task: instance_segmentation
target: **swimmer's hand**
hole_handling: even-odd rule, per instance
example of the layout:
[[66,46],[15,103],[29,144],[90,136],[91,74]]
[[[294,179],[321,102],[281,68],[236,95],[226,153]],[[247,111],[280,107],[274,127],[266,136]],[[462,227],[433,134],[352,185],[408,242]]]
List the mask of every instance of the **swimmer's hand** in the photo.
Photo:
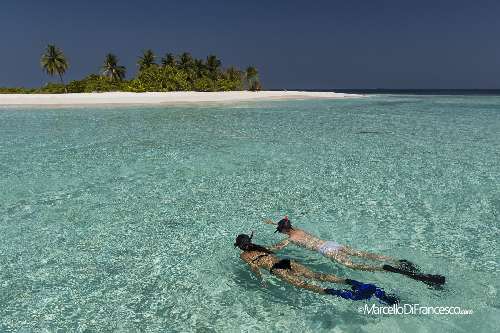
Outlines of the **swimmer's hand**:
[[267,220],[263,222],[266,224],[276,225],[278,223],[276,223],[271,220]]
[[288,245],[290,240],[286,239],[282,241],[269,247],[269,250],[274,251],[278,251],[282,249]]

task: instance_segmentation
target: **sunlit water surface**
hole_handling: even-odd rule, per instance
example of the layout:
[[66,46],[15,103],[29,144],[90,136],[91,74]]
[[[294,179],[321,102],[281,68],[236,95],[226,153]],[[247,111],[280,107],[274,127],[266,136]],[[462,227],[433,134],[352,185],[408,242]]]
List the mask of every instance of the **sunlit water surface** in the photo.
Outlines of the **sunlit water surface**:
[[[500,151],[500,97],[373,96],[360,99],[246,103],[208,106],[32,108],[0,107],[0,331],[125,331],[210,332],[231,331],[345,332],[493,332],[500,326],[499,275]],[[283,255],[301,261],[313,269],[378,284],[399,295],[404,303],[431,306],[457,306],[475,311],[471,316],[434,315],[378,316],[359,313],[357,308],[364,304],[298,290],[264,273],[268,286],[263,289],[232,246],[237,233],[256,231],[255,242],[267,245],[282,239],[263,219],[281,217],[286,213],[297,226],[323,237],[362,249],[412,260],[428,272],[444,274],[449,281],[443,291],[395,274],[359,272],[344,268],[314,253],[291,247],[284,250]]]

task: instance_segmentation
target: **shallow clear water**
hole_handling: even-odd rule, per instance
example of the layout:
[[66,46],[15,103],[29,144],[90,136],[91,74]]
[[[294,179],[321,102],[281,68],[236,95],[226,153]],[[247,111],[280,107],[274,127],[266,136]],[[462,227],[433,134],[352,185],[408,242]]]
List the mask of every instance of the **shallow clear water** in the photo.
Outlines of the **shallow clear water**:
[[[0,108],[0,331],[112,331],[182,331],[399,332],[492,332],[500,327],[499,275],[500,169],[500,97],[374,96],[365,99],[251,103],[204,107],[186,107]],[[395,274],[359,272],[344,268],[314,253],[291,247],[282,252],[314,269],[378,284],[400,295],[404,303],[417,303],[427,306],[457,306],[475,311],[473,315],[373,316],[358,313],[358,303],[298,290],[265,273],[268,287],[263,289],[232,246],[236,234],[255,230],[257,243],[270,244],[282,238],[261,221],[287,214],[296,225],[323,237],[359,248],[416,261],[426,272],[446,274],[448,281],[445,290],[434,290],[421,283]]]

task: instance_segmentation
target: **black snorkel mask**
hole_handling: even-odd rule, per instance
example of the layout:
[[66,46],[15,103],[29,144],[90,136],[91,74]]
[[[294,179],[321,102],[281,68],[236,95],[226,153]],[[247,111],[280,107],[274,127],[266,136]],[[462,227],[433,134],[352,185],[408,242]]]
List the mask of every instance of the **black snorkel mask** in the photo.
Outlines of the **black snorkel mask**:
[[251,241],[253,237],[253,230],[250,236],[243,234],[238,235],[235,241],[234,246],[235,248],[238,247],[241,249],[246,245],[251,244]]
[[282,232],[285,230],[293,229],[290,221],[286,215],[284,218],[280,220],[277,224],[277,227],[274,233],[279,232],[281,233]]

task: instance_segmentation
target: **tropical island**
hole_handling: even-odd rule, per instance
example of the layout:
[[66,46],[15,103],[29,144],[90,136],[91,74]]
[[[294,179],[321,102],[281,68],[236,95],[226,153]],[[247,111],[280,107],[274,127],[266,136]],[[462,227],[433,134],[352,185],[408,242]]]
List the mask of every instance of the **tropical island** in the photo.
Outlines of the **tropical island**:
[[54,45],[48,45],[40,60],[41,69],[49,76],[58,78],[58,83],[51,82],[39,88],[16,88],[0,87],[0,105],[71,105],[94,104],[141,104],[219,102],[270,99],[297,99],[354,97],[358,96],[331,92],[291,91],[263,91],[257,68],[249,65],[244,71],[233,66],[223,67],[220,59],[214,55],[209,55],[204,59],[195,58],[188,51],[178,55],[167,53],[157,61],[157,57],[151,48],[141,53],[137,62],[138,70],[135,76],[128,80],[126,78],[127,69],[119,63],[118,57],[110,52],[106,55],[98,73],[91,74],[84,78],[65,83],[64,75],[70,68],[69,62],[62,50]]
[[49,83],[42,87],[33,89],[25,88],[0,88],[0,93],[29,94],[89,93],[94,92],[152,92],[185,91],[213,92],[218,91],[231,91],[247,89],[251,91],[262,90],[257,69],[253,66],[249,66],[243,71],[233,66],[223,68],[221,60],[216,55],[209,55],[204,59],[195,58],[188,51],[177,56],[169,52],[157,62],[157,57],[151,49],[144,51],[137,61],[138,71],[136,75],[129,80],[125,80],[127,70],[124,66],[120,65],[117,56],[111,53],[107,54],[98,74],[91,74],[80,80],[74,80],[65,85],[63,77],[68,70],[70,65],[62,50],[54,45],[48,45],[40,60],[41,67],[51,77],[55,76],[59,77],[60,83]]

